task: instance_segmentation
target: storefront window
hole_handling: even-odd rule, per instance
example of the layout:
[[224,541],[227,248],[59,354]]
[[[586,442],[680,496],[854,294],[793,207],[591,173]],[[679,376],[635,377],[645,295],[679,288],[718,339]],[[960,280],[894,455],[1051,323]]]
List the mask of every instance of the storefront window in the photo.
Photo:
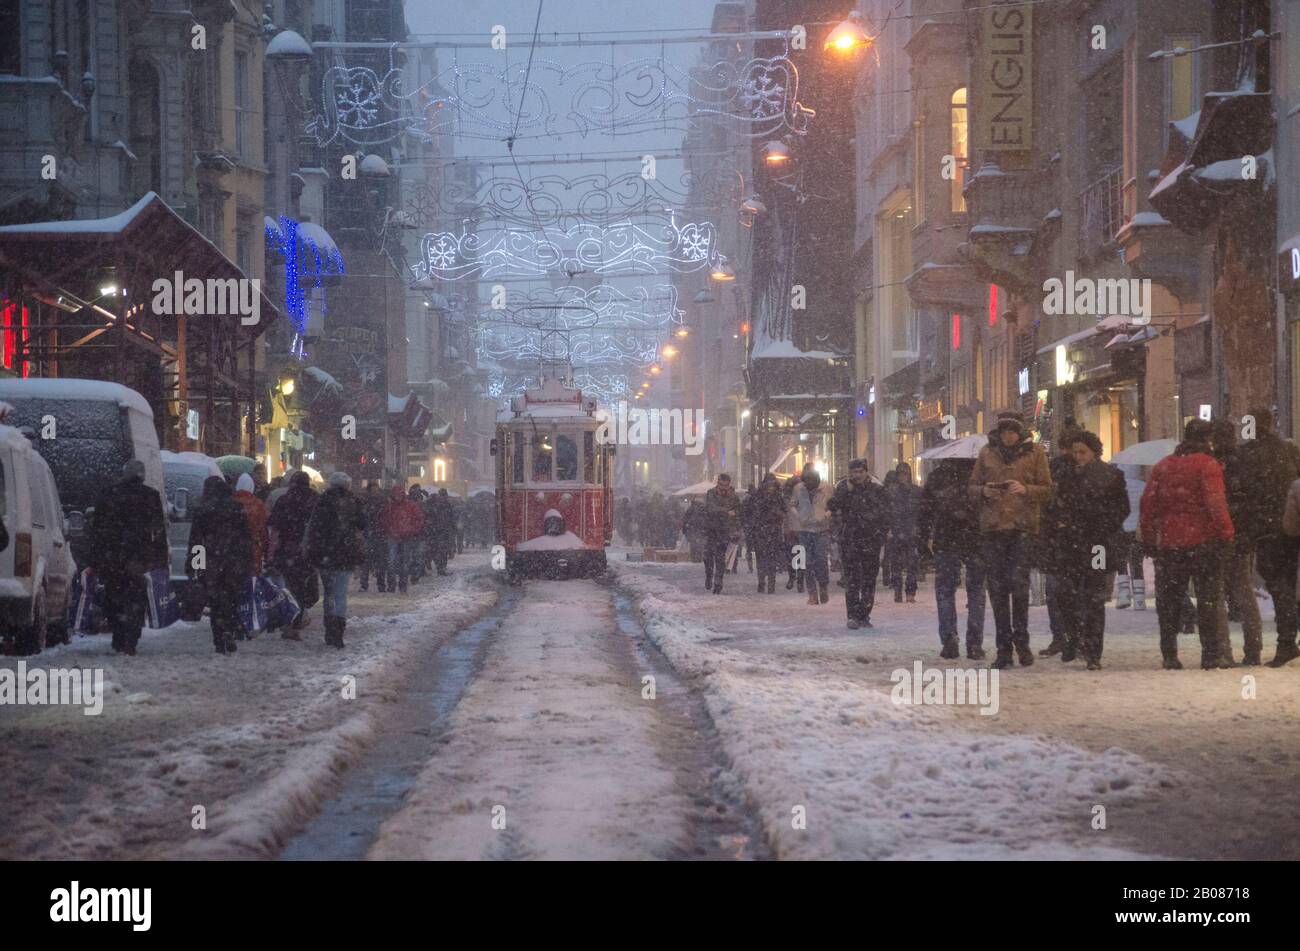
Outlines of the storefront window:
[[525,437],[523,433],[517,431],[514,435],[512,456],[513,472],[513,481],[517,484],[523,483],[524,479],[525,453]]

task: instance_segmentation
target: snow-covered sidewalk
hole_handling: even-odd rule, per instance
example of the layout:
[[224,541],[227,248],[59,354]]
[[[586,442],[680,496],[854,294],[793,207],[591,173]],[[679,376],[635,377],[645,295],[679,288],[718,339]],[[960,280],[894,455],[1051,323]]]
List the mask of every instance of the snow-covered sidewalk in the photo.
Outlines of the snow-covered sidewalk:
[[[846,630],[842,590],[832,580],[830,604],[810,607],[796,591],[759,595],[743,565],[719,597],[704,592],[701,566],[631,563],[613,558],[619,582],[637,597],[650,636],[681,674],[701,686],[727,755],[762,822],[774,854],[782,858],[968,858],[1300,857],[1300,791],[1294,781],[1300,750],[1291,739],[1300,711],[1300,666],[1200,672],[1195,638],[1182,638],[1187,671],[1160,671],[1155,612],[1109,611],[1103,671],[1094,672],[1050,658],[1000,673],[999,712],[989,717],[973,706],[900,706],[891,702],[892,672],[921,660],[926,667],[984,667],[971,661],[940,661],[932,586],[923,585],[916,604],[894,604],[891,591],[879,592],[871,633]],[[1047,644],[1045,608],[1033,608],[1030,621],[1035,652]],[[985,645],[992,657],[993,624],[988,614]],[[1255,699],[1247,699],[1243,677],[1254,678]]]
[[[301,642],[284,641],[278,634],[262,634],[230,656],[215,655],[207,621],[146,632],[136,657],[113,656],[107,634],[83,638],[25,659],[27,666],[103,668],[106,694],[102,715],[86,716],[75,706],[0,706],[0,858],[64,858],[269,857],[318,805],[338,774],[370,738],[388,700],[403,687],[407,663],[492,606],[500,589],[480,552],[455,558],[451,577],[424,579],[404,595],[359,592],[353,580],[345,651],[323,645],[319,604]],[[344,699],[344,681],[355,677],[355,699]],[[207,829],[196,829],[195,806],[202,806]],[[1,657],[0,665],[15,669],[20,658]]]
[[522,600],[492,636],[479,674],[469,685],[446,725],[442,747],[420,776],[402,809],[384,823],[369,859],[603,859],[668,857],[684,854],[689,845],[688,817],[692,807],[659,748],[655,703],[644,698],[629,639],[618,633],[609,590],[588,581],[531,581]]

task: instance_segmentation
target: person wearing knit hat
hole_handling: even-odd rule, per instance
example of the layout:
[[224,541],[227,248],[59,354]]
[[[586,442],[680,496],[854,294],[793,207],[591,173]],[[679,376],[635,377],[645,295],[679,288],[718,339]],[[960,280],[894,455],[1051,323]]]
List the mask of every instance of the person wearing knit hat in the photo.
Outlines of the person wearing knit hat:
[[987,586],[995,622],[997,657],[992,666],[1001,670],[1013,665],[1013,651],[1023,667],[1033,663],[1028,624],[1029,574],[1032,545],[1038,533],[1041,507],[1052,497],[1053,482],[1044,450],[1032,441],[1021,413],[1002,413],[986,447],[980,450],[967,492],[978,507],[982,554],[987,570]]
[[330,475],[327,488],[312,511],[306,532],[304,551],[306,565],[321,575],[325,638],[325,644],[342,649],[347,617],[347,593],[352,571],[362,564],[365,558],[364,536],[366,521],[361,501],[351,491],[352,480],[348,472],[336,471]]

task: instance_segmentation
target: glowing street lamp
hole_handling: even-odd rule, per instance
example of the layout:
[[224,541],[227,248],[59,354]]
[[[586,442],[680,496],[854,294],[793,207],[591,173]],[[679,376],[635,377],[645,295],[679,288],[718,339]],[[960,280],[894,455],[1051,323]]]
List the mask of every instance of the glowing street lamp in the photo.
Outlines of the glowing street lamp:
[[736,274],[729,264],[724,262],[714,267],[709,276],[715,281],[724,282],[734,281],[736,278]]
[[779,166],[791,161],[792,153],[789,146],[784,141],[774,140],[766,143],[763,148],[763,161],[770,166]]
[[870,47],[874,42],[874,38],[867,33],[861,12],[854,10],[830,32],[823,48],[845,54]]
[[676,348],[671,345],[666,345],[660,349],[661,356],[665,358],[670,358],[676,355],[677,351]]
[[679,338],[684,338],[688,337],[690,332],[688,328],[684,327],[679,327],[674,333],[675,336]]
[[649,368],[649,373],[654,376],[659,376],[662,372],[662,366],[657,362],[651,364]]

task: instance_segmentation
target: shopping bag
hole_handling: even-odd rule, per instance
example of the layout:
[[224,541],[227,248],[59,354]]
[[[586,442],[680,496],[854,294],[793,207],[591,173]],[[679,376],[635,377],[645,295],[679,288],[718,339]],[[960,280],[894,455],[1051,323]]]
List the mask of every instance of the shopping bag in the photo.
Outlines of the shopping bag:
[[280,580],[269,576],[263,576],[255,579],[257,608],[260,613],[266,630],[272,631],[289,625],[300,612],[298,603]]
[[92,635],[97,633],[102,619],[102,592],[91,569],[87,568],[74,576],[69,603],[69,629],[76,634]]
[[727,572],[733,570],[736,566],[740,547],[738,543],[732,542],[728,544],[724,554],[724,567]]
[[175,591],[171,588],[169,569],[161,568],[145,572],[144,577],[147,599],[147,626],[152,629],[165,628],[175,623],[180,618],[180,601]]
[[263,630],[265,626],[265,620],[262,614],[257,596],[258,578],[251,577],[241,584],[238,608],[241,623],[245,631],[250,634]]

